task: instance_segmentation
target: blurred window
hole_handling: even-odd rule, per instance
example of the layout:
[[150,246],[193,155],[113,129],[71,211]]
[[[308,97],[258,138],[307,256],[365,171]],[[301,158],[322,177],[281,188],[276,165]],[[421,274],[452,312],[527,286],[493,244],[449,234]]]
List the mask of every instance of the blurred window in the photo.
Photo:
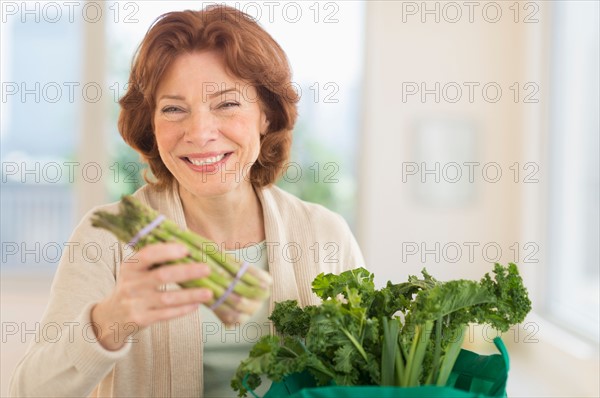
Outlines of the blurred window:
[[0,155],[2,163],[1,199],[0,203],[2,252],[2,272],[30,271],[34,266],[39,271],[53,273],[64,246],[74,226],[74,191],[71,182],[82,169],[74,163],[79,131],[79,112],[82,100],[81,67],[82,25],[79,19],[58,18],[57,8],[47,7],[45,2],[14,3],[2,5],[1,44],[2,95],[1,110],[1,142]]
[[551,316],[563,326],[598,342],[600,305],[599,276],[600,259],[599,252],[600,187],[599,142],[599,47],[599,2],[574,1],[553,2],[552,87],[550,154],[550,215],[548,256],[550,268],[546,302]]

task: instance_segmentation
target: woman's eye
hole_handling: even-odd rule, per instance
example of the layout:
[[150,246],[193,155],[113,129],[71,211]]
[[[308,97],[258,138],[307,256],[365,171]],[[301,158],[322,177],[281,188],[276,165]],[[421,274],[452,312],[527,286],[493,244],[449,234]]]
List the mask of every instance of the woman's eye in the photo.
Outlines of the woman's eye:
[[182,120],[185,118],[186,114],[186,110],[176,106],[166,106],[161,109],[161,111],[166,120],[173,121],[177,121]]
[[176,106],[166,106],[161,109],[161,113],[166,120],[173,121],[178,121],[183,120],[186,116],[186,110]]
[[174,113],[181,112],[183,111],[179,108],[172,106],[168,106],[162,109],[163,114],[164,113]]
[[225,109],[229,108],[233,108],[238,106],[241,105],[237,102],[229,101],[230,102],[225,102],[220,105],[219,108]]

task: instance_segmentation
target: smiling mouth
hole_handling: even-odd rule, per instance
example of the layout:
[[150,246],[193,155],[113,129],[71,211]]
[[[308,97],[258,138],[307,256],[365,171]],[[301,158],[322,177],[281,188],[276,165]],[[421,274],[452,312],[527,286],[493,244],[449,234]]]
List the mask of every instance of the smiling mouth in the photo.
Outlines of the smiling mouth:
[[194,165],[197,166],[202,166],[211,165],[219,162],[225,158],[231,155],[232,152],[228,152],[230,153],[225,153],[220,155],[208,158],[201,158],[203,159],[196,158],[184,157],[183,159],[189,163]]

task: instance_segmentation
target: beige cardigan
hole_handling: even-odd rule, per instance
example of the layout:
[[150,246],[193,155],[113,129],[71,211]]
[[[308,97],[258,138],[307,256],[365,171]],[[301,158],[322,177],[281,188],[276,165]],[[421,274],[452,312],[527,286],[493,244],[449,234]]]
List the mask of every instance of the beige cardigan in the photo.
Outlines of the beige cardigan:
[[[63,253],[52,287],[50,300],[40,325],[41,339],[29,347],[25,356],[16,367],[9,388],[10,396],[142,397],[146,396],[169,397],[201,397],[203,388],[202,341],[199,311],[177,319],[155,324],[133,335],[136,341],[128,343],[117,352],[106,351],[94,338],[94,333],[90,325],[90,311],[93,305],[111,293],[119,274],[119,267],[124,254],[123,248],[109,232],[91,227],[89,219],[92,213],[99,209],[116,211],[116,202],[90,211],[75,229],[69,241],[69,249]],[[303,305],[318,303],[318,298],[311,292],[311,282],[319,272],[337,272],[365,265],[357,243],[344,219],[320,205],[305,202],[274,186],[256,190],[263,208],[269,267],[274,283],[270,304],[270,312],[275,301],[295,299]],[[135,196],[185,228],[186,223],[176,184],[171,189],[159,193],[146,185],[136,192]],[[178,288],[175,284],[164,288]]]

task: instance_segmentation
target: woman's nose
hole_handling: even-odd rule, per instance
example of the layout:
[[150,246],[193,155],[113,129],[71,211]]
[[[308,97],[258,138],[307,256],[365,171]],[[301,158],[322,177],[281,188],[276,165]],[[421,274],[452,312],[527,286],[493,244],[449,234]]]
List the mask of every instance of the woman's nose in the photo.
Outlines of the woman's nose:
[[210,113],[210,111],[198,110],[192,112],[191,116],[188,121],[184,134],[184,139],[188,142],[201,146],[203,146],[210,141],[215,139],[218,135],[218,124],[215,116]]

